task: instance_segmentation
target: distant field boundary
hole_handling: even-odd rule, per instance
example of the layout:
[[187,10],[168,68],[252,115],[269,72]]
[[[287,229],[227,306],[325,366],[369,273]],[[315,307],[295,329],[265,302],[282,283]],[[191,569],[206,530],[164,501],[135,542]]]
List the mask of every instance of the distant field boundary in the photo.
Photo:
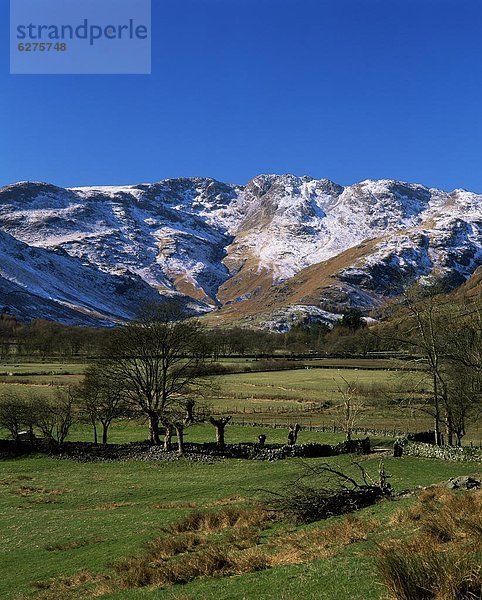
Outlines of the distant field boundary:
[[208,374],[208,376],[218,376],[239,375],[257,373],[263,373],[289,371],[312,370],[344,370],[367,371],[403,372],[419,371],[423,371],[423,368],[411,367],[375,367],[348,365],[339,366],[333,365],[301,365],[299,366],[292,366],[284,368],[272,369],[253,369],[230,371]]
[[[299,365],[281,366],[275,369],[275,363],[272,368],[256,368],[252,363],[244,366],[238,369],[233,368],[232,370],[227,367],[223,367],[222,363],[214,363],[221,366],[220,370],[215,369],[211,372],[207,369],[206,376],[222,376],[277,372],[309,370],[341,370],[399,372],[423,371],[424,367],[407,367],[403,366],[399,367],[382,366],[346,365],[311,365],[303,364]],[[73,376],[79,374],[72,371],[60,371],[49,369],[51,370],[45,370],[18,372],[10,370],[0,371],[0,377],[17,377],[50,376]]]
[[[392,438],[401,437],[416,433],[415,431],[403,431],[395,428],[379,429],[359,427],[352,430],[352,434],[357,435],[376,436]],[[234,420],[229,423],[230,426],[252,427],[278,429],[289,429],[289,423],[264,423],[248,422],[243,419],[242,421]],[[345,433],[342,427],[335,424],[331,425],[300,425],[300,431],[318,431],[321,433]]]

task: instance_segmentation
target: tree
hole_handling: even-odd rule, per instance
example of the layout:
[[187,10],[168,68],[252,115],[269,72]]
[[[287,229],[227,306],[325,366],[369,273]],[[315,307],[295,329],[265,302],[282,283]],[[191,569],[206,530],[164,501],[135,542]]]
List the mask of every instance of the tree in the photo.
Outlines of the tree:
[[219,449],[224,449],[225,445],[225,427],[230,421],[232,417],[230,416],[223,416],[225,417],[218,418],[210,417],[210,423],[215,427],[216,431],[216,442]]
[[26,409],[26,402],[15,394],[6,394],[0,401],[0,426],[8,431],[15,443],[18,443],[19,439],[19,434],[23,427],[25,419]]
[[[418,408],[434,419],[434,440],[437,445],[443,443],[442,426],[446,431],[446,442],[451,446],[455,440],[460,444],[468,422],[476,418],[480,414],[482,361],[482,321],[480,308],[474,303],[470,303],[439,294],[440,288],[436,285],[429,287],[415,286],[404,294],[404,305],[405,311],[397,324],[387,329],[385,336],[390,341],[408,349],[415,354],[417,362],[422,363],[428,374],[430,385],[430,399]],[[426,386],[426,376],[421,383]]]
[[178,454],[184,454],[184,434],[185,428],[196,423],[203,422],[206,420],[209,413],[209,404],[204,398],[201,391],[197,399],[189,396],[184,397],[180,397],[176,403],[171,403],[167,411],[165,412],[161,421],[165,428],[164,443],[165,450],[170,450],[171,438],[175,430],[178,444]]
[[101,363],[90,366],[86,371],[84,381],[75,391],[78,398],[80,411],[92,425],[94,436],[94,443],[98,444],[97,426],[100,422],[102,429],[102,444],[108,444],[108,431],[113,421],[127,415],[128,410],[126,398],[123,388],[122,382],[116,379],[109,370],[109,363]]
[[25,429],[29,434],[30,442],[34,441],[34,428],[36,424],[36,406],[37,402],[33,396],[25,397],[21,397],[13,393],[6,393],[0,400],[0,427],[6,429],[16,444],[19,442],[19,434]]
[[355,331],[367,325],[360,310],[355,308],[351,308],[346,311],[339,322],[339,326]]
[[0,359],[3,360],[10,354],[12,346],[14,342],[16,333],[19,329],[19,325],[15,318],[4,312],[0,312]]
[[[462,367],[457,364],[451,364],[447,369],[447,407],[450,412],[450,423],[451,431],[455,437],[457,446],[462,446],[462,439],[466,434],[467,424],[471,422],[477,422],[482,413],[482,379],[479,374],[470,369]],[[449,442],[453,442],[449,437]]]
[[449,339],[445,361],[444,373],[446,381],[446,409],[450,416],[450,424],[452,432],[456,438],[456,444],[460,447],[468,423],[477,422],[482,412],[482,312],[479,306],[469,303],[463,302],[457,305],[452,306],[451,318],[444,330]]
[[120,383],[123,392],[129,403],[146,416],[149,422],[151,441],[156,445],[161,444],[160,433],[160,424],[164,421],[169,421],[169,414],[177,413],[187,397],[194,397],[203,385],[203,367],[209,353],[204,336],[204,330],[197,320],[181,320],[180,312],[176,305],[169,304],[146,308],[137,320],[119,329],[115,334],[107,363],[110,376]]
[[35,424],[40,430],[49,443],[52,449],[60,449],[67,437],[74,420],[74,410],[75,396],[73,388],[64,389],[58,388],[54,399],[50,401],[42,397],[36,398],[34,417]]
[[342,378],[344,382],[344,386],[339,386],[338,390],[342,399],[343,405],[343,416],[342,427],[346,437],[349,442],[352,438],[353,431],[355,427],[358,416],[362,406],[359,393],[356,384],[349,382]]

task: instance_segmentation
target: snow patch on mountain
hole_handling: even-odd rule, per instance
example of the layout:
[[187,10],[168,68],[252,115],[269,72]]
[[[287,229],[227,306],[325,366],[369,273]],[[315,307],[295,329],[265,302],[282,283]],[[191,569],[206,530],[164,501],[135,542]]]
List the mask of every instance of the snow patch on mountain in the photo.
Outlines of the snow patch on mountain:
[[[246,289],[236,295],[248,300],[259,285],[254,276],[267,274],[273,284],[289,280],[307,267],[330,260],[368,240],[365,254],[341,265],[331,288],[341,285],[355,303],[375,302],[376,295],[393,295],[410,282],[440,276],[454,286],[464,281],[482,262],[482,196],[463,190],[447,192],[416,184],[387,180],[366,180],[345,188],[329,180],[289,175],[259,175],[244,186],[225,184],[209,178],[186,178],[165,180],[157,183],[120,186],[97,186],[65,189],[39,182],[20,182],[0,189],[1,277],[46,300],[89,310],[117,319],[131,318],[140,299],[174,295],[191,297],[197,310],[207,310],[219,306],[218,289],[235,276],[240,276]],[[136,291],[131,298],[124,288],[131,285]]]

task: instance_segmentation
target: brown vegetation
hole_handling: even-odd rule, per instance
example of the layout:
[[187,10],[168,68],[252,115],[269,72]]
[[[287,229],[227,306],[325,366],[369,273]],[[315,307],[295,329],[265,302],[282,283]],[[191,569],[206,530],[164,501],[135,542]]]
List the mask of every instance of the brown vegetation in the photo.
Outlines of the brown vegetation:
[[[61,577],[33,584],[37,600],[49,600],[87,598],[110,593],[121,586],[126,589],[148,586],[167,587],[176,584],[183,584],[201,577],[226,576],[253,572],[277,566],[304,563],[334,555],[349,544],[365,541],[370,533],[379,527],[378,521],[348,516],[332,525],[292,531],[281,528],[275,535],[264,539],[262,534],[273,523],[273,516],[256,506],[246,507],[226,506],[217,511],[194,511],[166,529],[163,535],[147,543],[140,554],[118,562],[110,574],[96,575],[83,571],[68,577]],[[48,550],[71,550],[100,540],[89,540],[85,539],[48,547]]]
[[416,504],[408,510],[398,512],[392,520],[393,524],[404,523],[413,526],[413,536],[397,540],[391,540],[379,545],[376,556],[378,568],[388,591],[390,599],[397,600],[476,600],[482,598],[482,569],[480,561],[480,554],[482,550],[482,492],[454,492],[440,488],[430,488],[420,495]]
[[333,556],[339,549],[356,542],[366,541],[368,534],[377,529],[380,524],[377,520],[369,519],[362,519],[349,515],[336,524],[322,528],[319,527],[297,531],[291,534],[283,534],[274,539],[273,543],[275,551],[271,558],[272,566],[278,565],[301,564],[315,560]]
[[[266,526],[271,518],[266,512],[253,508],[226,507],[219,511],[194,511],[168,528],[163,536],[148,543],[143,554],[120,562],[115,565],[115,570],[123,586],[128,588],[149,585],[163,586],[187,582],[202,576],[231,575],[260,570],[269,566],[269,560],[260,549],[256,547],[261,528]],[[216,535],[227,531],[229,533],[220,540]]]
[[183,519],[172,525],[167,529],[168,533],[175,535],[180,533],[191,532],[197,532],[206,534],[221,531],[230,528],[261,527],[273,519],[266,511],[259,508],[241,508],[228,506],[218,511],[193,511]]

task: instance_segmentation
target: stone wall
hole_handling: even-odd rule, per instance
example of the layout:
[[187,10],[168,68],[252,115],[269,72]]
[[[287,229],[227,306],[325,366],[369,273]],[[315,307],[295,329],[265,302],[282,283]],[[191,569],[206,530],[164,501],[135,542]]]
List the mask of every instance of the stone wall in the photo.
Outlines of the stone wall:
[[473,461],[482,462],[482,448],[462,447],[438,446],[431,444],[407,441],[404,444],[404,455],[415,456],[424,458],[437,459],[456,461]]
[[[192,443],[186,442],[184,455],[187,459],[202,462],[230,458],[269,461],[275,461],[295,457],[310,458],[335,456],[352,453],[365,454],[370,453],[370,442],[369,438],[345,441],[335,445],[313,443],[296,445],[268,444],[261,446],[255,443],[226,444],[222,450],[214,443]],[[52,449],[41,440],[37,440],[32,444],[25,442],[19,444],[6,440],[0,440],[0,459],[34,452],[51,454],[80,461],[155,460],[177,460],[179,456],[176,451],[177,444],[173,442],[173,451],[165,452],[162,446],[153,446],[147,442],[135,442],[124,444],[117,444],[97,445],[86,442],[65,442],[60,449]]]

